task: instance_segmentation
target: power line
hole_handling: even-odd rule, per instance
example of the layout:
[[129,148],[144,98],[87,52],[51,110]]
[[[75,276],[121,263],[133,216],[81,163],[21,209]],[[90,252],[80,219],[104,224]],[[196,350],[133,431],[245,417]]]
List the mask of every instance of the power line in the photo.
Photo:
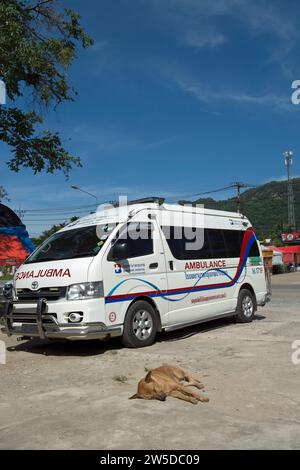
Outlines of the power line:
[[68,222],[71,219],[69,218],[65,218],[63,219],[50,219],[46,220],[30,219],[23,221],[27,224],[37,223],[42,224],[48,224],[49,222],[54,223],[58,223],[56,224]]
[[[43,209],[23,209],[22,212],[24,222],[32,226],[37,225],[35,226],[41,225],[45,226],[49,223],[55,222],[58,224],[63,223],[67,223],[72,216],[79,216],[88,215],[88,211],[95,208],[95,205],[90,205],[66,207]],[[243,188],[253,188],[256,186],[239,182],[235,182],[228,186],[208,191],[185,195],[180,194],[167,197],[167,199],[175,199],[197,197],[220,192],[235,188],[237,189],[237,197],[238,209],[239,211],[241,192],[239,191]],[[293,186],[300,186],[300,181],[293,181]],[[286,193],[285,189],[280,197],[284,198]],[[276,181],[273,183],[285,183],[285,181],[280,182]],[[108,203],[108,201],[104,202],[100,204]]]
[[227,187],[217,189],[209,191],[197,193],[185,195],[180,194],[172,196],[168,196],[167,199],[176,199],[178,200],[184,198],[188,198],[201,196],[214,193],[221,192],[225,190],[231,189],[231,186],[227,186]]
[[[90,209],[95,208],[95,204],[88,204],[90,205],[65,207],[34,209],[22,209],[26,216],[27,213],[31,215],[43,215],[47,216],[49,212],[53,212],[56,214],[62,215],[63,213],[76,212],[83,212]],[[194,197],[220,192],[231,189],[237,187],[237,183],[242,184],[241,188],[254,188],[258,185],[250,185],[238,182],[236,182],[228,186],[208,191],[195,193],[191,194],[179,194],[165,197],[168,199],[176,199]],[[295,181],[294,177],[293,182],[294,186],[300,185],[300,181]],[[280,184],[288,181],[284,180],[282,181],[274,181],[274,183]],[[107,204],[111,203],[111,201],[103,201],[98,204]],[[14,211],[16,212],[20,209],[16,209]]]
[[[45,228],[49,227],[49,224],[32,223],[28,224],[31,226],[29,227],[40,227]],[[53,224],[56,225],[61,225],[62,227],[66,225],[63,223],[59,224]],[[31,230],[29,229],[28,229],[29,231]]]
[[[33,209],[21,209],[27,213],[28,212],[36,212],[34,213],[43,212],[59,212],[63,211],[64,212],[69,211],[73,211],[87,209],[95,208],[95,204],[91,205],[66,207],[62,208],[61,208]],[[106,202],[103,202],[99,204],[103,204]],[[19,209],[15,209],[16,212]]]
[[44,219],[45,220],[68,218],[78,216],[84,216],[85,214],[90,215],[94,213],[95,212],[83,212],[85,213],[77,212],[73,212],[75,213],[57,214],[50,214],[50,216],[46,214],[29,214],[26,216],[25,214],[24,218],[25,220],[29,218],[33,219],[42,220]]
[[210,191],[208,191],[196,194],[196,196],[210,194],[214,193],[219,192],[230,189],[232,188],[232,184],[231,186],[229,186],[222,188]]
[[29,214],[33,216],[37,216],[41,214],[49,215],[61,214],[73,212],[86,212],[92,210],[96,210],[92,207],[88,207],[90,208],[83,208],[85,209],[80,208],[66,209],[63,210],[49,211],[46,209],[42,209],[36,212],[32,212],[29,210],[24,209],[24,212]]
[[[87,209],[87,210],[95,207],[95,204],[89,205],[80,206],[76,207],[74,206],[70,207],[58,208],[36,209],[24,209],[22,210],[26,213],[41,213],[46,214],[49,212],[53,212],[58,213],[72,211],[78,211],[82,210]],[[219,192],[232,188],[232,186],[228,186],[226,187],[203,192],[186,195],[184,195],[180,194],[171,196],[167,196],[167,199],[171,199],[189,197],[195,197],[208,194]],[[98,203],[101,204],[109,204],[112,202],[110,201],[103,201]]]

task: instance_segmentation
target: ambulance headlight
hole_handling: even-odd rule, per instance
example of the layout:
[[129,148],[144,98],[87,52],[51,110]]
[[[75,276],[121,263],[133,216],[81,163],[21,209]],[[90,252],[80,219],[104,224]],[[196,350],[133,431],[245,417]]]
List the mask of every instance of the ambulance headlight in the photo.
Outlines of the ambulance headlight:
[[81,300],[88,299],[101,298],[104,296],[103,287],[103,282],[82,283],[80,284],[75,284],[68,287],[67,294],[67,300]]

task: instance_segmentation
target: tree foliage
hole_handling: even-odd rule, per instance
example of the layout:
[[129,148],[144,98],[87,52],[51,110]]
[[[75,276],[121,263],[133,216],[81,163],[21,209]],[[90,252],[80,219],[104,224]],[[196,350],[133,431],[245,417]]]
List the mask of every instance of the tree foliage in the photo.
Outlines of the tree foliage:
[[[69,9],[59,10],[55,0],[1,0],[0,7],[0,78],[4,81],[8,98],[13,105],[10,107],[0,106],[0,139],[10,146],[13,154],[8,163],[10,169],[17,172],[23,167],[29,167],[36,173],[44,170],[50,173],[60,169],[67,174],[73,165],[80,165],[80,159],[65,150],[60,136],[47,129],[42,131],[43,118],[34,109],[38,106],[47,109],[51,106],[55,107],[61,103],[74,100],[76,92],[68,83],[67,71],[75,58],[78,46],[85,48],[93,44],[93,40],[86,34],[80,23],[80,15]],[[14,104],[17,100],[24,101],[30,94],[32,98],[32,107],[25,112]]]
[[8,195],[8,194],[2,185],[1,187],[0,185],[0,204],[3,200],[7,200],[7,201],[9,200]]
[[74,222],[79,219],[78,217],[74,216],[69,220],[64,223],[60,224],[54,225],[49,229],[45,230],[40,236],[36,238],[32,238],[33,244],[34,242],[36,246],[40,246],[44,241],[67,225],[72,222]]

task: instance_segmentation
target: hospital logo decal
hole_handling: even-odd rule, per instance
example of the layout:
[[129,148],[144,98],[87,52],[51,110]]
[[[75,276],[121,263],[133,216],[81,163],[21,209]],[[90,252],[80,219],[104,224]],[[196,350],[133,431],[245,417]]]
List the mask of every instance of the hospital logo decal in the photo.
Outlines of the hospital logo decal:
[[122,265],[119,264],[115,264],[115,274],[121,274],[123,272],[123,268]]

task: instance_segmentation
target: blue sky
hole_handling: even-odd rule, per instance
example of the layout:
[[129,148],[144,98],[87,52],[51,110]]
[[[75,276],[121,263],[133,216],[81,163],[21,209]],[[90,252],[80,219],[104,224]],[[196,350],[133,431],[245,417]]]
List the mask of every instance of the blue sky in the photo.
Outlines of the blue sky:
[[[206,191],[225,186],[237,180],[256,185],[285,176],[282,152],[292,147],[295,153],[293,175],[300,175],[300,146],[299,133],[300,107],[291,103],[291,82],[300,78],[300,6],[298,1],[212,0],[62,0],[61,3],[81,12],[83,25],[95,40],[94,48],[80,52],[70,71],[70,80],[79,93],[76,102],[65,104],[46,116],[46,126],[61,133],[67,148],[82,159],[83,168],[73,170],[67,183],[62,175],[33,175],[28,169],[16,174],[9,172],[5,164],[10,151],[2,145],[1,183],[8,190],[13,208],[36,209],[82,206],[94,202],[90,197],[70,189],[72,183],[97,195],[100,201],[111,199],[118,193],[132,198],[153,195],[178,196]],[[62,221],[65,217],[51,211],[49,217],[27,213],[24,219],[32,236],[56,221]],[[233,192],[228,191],[213,196],[220,198],[232,196]]]

